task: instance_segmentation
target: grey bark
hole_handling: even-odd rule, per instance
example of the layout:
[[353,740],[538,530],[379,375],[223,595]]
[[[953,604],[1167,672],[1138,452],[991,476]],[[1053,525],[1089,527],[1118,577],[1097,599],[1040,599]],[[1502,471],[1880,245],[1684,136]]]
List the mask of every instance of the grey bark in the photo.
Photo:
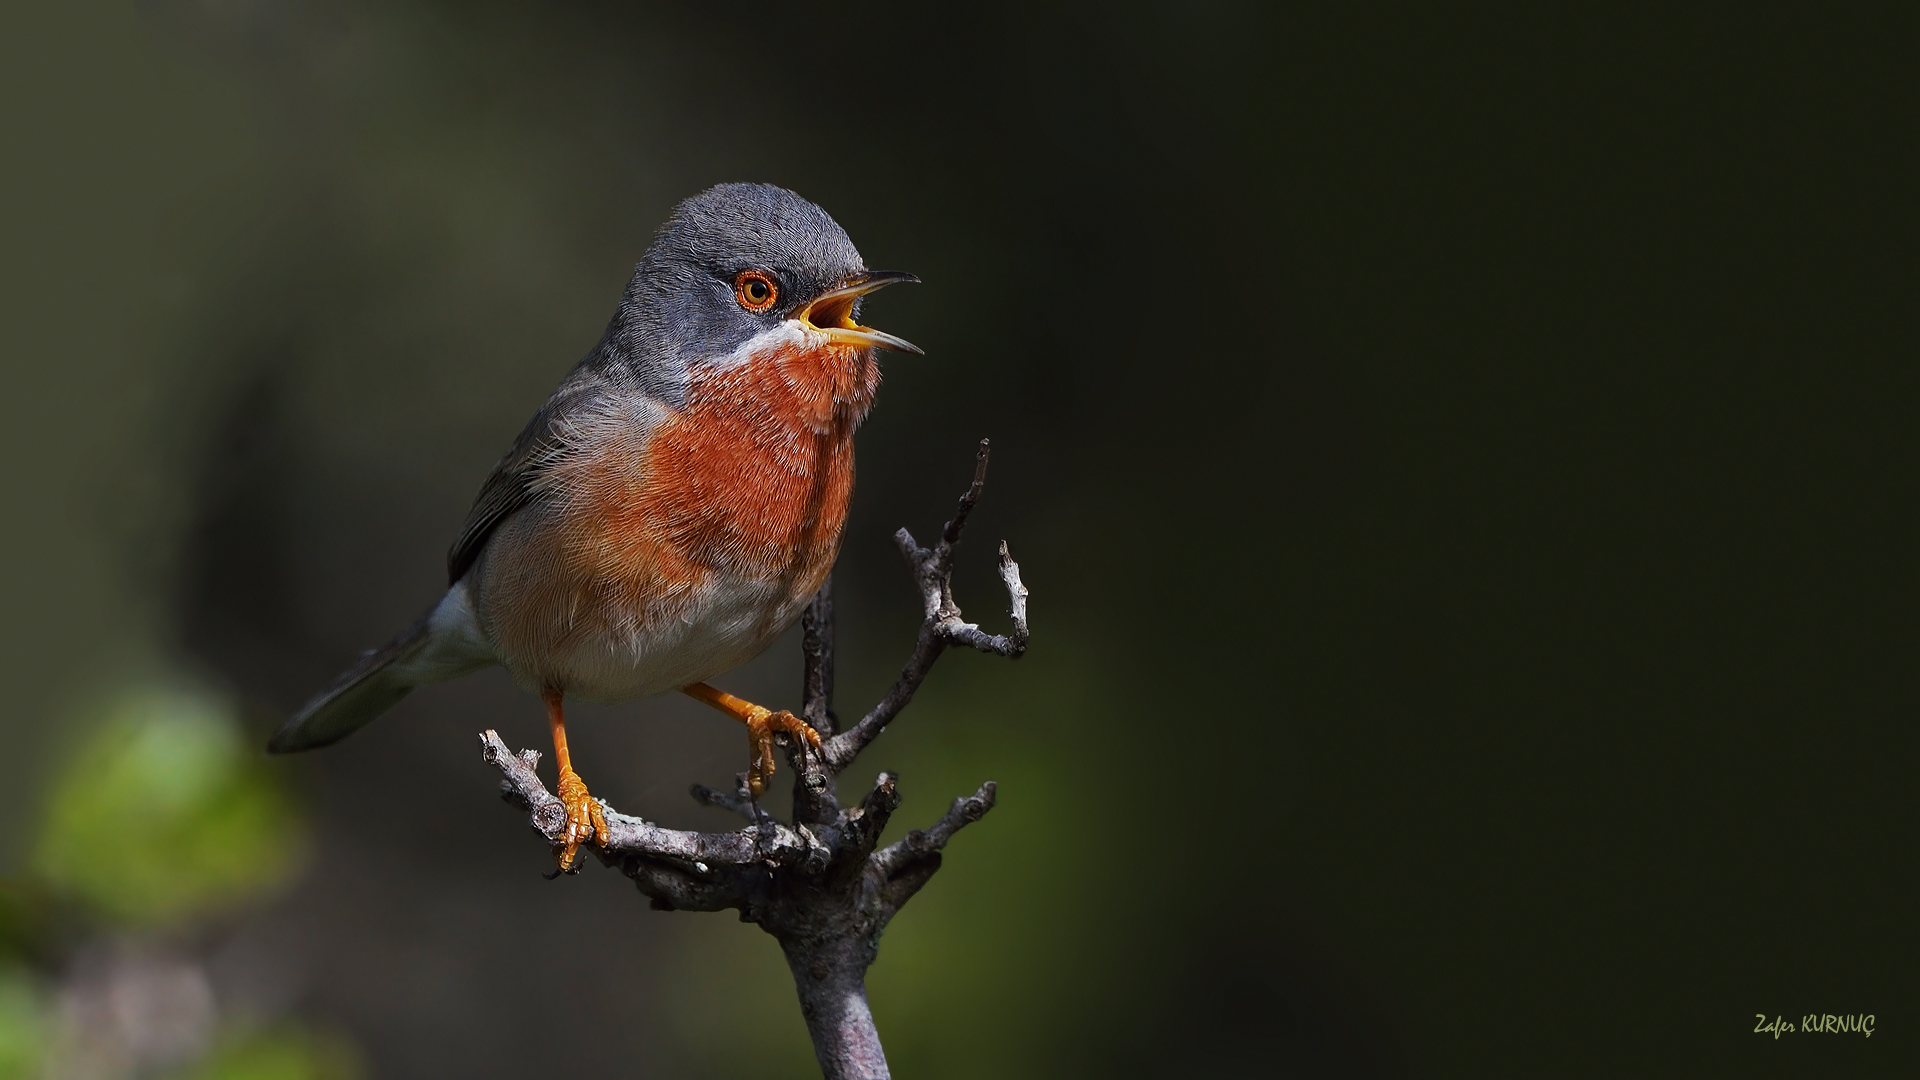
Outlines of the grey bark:
[[[804,752],[784,735],[777,739],[796,775],[791,820],[780,820],[751,798],[743,772],[730,793],[694,784],[694,800],[741,814],[747,824],[737,832],[707,833],[668,829],[605,807],[609,835],[597,852],[602,861],[631,877],[656,910],[737,911],[778,940],[795,979],[800,1006],[827,1080],[873,1080],[890,1076],[863,982],[886,925],[940,867],[943,849],[958,831],[994,806],[995,785],[989,780],[971,795],[956,799],[942,820],[881,849],[877,843],[900,798],[894,774],[882,772],[859,805],[842,810],[834,788],[839,777],[906,706],[946,647],[957,645],[1017,660],[1027,649],[1027,591],[1004,542],[999,547],[999,574],[1008,593],[1012,628],[1007,635],[988,634],[964,619],[950,585],[953,552],[983,487],[990,446],[982,440],[971,485],[933,548],[921,548],[904,527],[894,536],[921,593],[924,617],[912,653],[889,693],[850,728],[839,733],[833,709],[833,603],[830,579],[803,614],[803,715],[825,738],[821,752]],[[481,735],[483,759],[503,774],[502,798],[529,813],[532,829],[557,848],[566,831],[565,808],[537,776],[538,751],[513,753],[491,729]]]

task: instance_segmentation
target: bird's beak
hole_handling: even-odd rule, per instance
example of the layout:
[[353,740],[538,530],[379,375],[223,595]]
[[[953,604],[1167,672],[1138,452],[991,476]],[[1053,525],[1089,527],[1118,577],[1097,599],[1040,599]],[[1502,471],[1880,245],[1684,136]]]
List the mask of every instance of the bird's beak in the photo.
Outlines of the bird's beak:
[[795,317],[826,336],[835,345],[864,348],[873,347],[924,355],[923,350],[902,338],[855,323],[852,317],[853,306],[860,297],[894,283],[920,281],[915,275],[903,272],[867,272],[855,276],[846,283],[819,296],[800,310]]

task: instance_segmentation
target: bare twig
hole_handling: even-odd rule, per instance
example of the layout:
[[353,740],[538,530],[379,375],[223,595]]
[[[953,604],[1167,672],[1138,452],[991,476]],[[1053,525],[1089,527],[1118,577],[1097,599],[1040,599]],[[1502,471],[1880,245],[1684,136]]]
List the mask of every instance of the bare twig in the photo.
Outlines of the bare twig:
[[701,804],[731,811],[741,815],[751,822],[770,820],[771,816],[753,799],[748,782],[748,773],[736,773],[736,789],[732,792],[723,792],[699,783],[691,784],[690,793],[695,801]]
[[833,712],[834,674],[834,629],[833,582],[830,574],[802,615],[804,672],[803,681],[803,718],[823,736],[832,735],[837,721]]
[[[944,848],[958,831],[993,807],[997,790],[991,781],[954,803],[937,823],[880,849],[880,837],[901,800],[895,775],[883,772],[860,804],[842,811],[833,793],[834,781],[903,710],[947,646],[961,646],[1017,659],[1028,647],[1027,590],[1004,542],[999,546],[999,575],[1008,594],[1012,628],[1007,635],[990,634],[965,621],[951,588],[952,559],[967,518],[983,491],[990,446],[981,441],[972,482],[933,549],[921,548],[905,528],[895,535],[921,593],[924,617],[911,654],[889,693],[851,728],[837,734],[832,705],[834,660],[832,584],[824,585],[803,615],[804,717],[827,738],[822,752],[801,754],[794,740],[780,740],[797,775],[793,821],[781,822],[752,799],[742,773],[732,793],[693,784],[694,800],[741,815],[748,824],[737,832],[705,833],[668,829],[604,806],[608,835],[594,838],[601,861],[626,873],[659,910],[736,910],[779,940],[793,973],[818,1060],[829,1080],[887,1077],[887,1066],[865,997],[864,976],[885,925],[939,868]],[[503,798],[529,813],[529,825],[550,845],[558,846],[567,833],[565,808],[537,776],[537,752],[512,753],[493,730],[481,735],[483,759],[501,772]]]
[[896,786],[897,777],[889,772],[882,772],[877,779],[874,788],[858,808],[847,813],[846,841],[863,856],[875,848],[894,810],[898,808],[901,798]]
[[1004,542],[1000,544],[1000,577],[1008,591],[1014,626],[1010,635],[992,635],[965,621],[951,590],[952,558],[965,522],[983,488],[990,448],[988,440],[981,440],[973,481],[959,502],[954,518],[945,525],[939,543],[931,550],[920,547],[905,527],[896,532],[894,541],[908,563],[921,592],[924,618],[913,653],[886,697],[850,729],[829,741],[824,750],[828,765],[835,770],[843,770],[905,708],[943,651],[950,645],[960,645],[1018,660],[1027,649],[1027,590]]
[[1007,543],[1003,540],[999,546],[999,575],[1009,594],[1009,613],[1013,626],[1013,631],[1008,640],[1009,652],[1005,654],[1016,659],[1023,655],[1027,646],[1028,634],[1027,609],[1028,591],[1021,580],[1019,566],[1011,557]]
[[873,860],[874,870],[888,877],[910,861],[941,850],[961,828],[982,818],[996,803],[997,785],[989,780],[972,796],[956,798],[945,816],[928,830],[913,830],[903,839],[876,853]]

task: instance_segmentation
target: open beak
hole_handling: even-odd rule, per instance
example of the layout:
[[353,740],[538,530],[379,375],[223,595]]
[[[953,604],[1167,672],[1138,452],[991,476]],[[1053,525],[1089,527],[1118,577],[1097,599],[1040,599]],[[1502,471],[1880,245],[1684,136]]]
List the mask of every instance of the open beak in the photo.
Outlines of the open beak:
[[846,283],[821,295],[796,313],[796,317],[826,336],[835,345],[863,348],[872,347],[924,355],[923,350],[902,338],[857,324],[852,317],[853,305],[862,296],[897,282],[919,282],[915,275],[903,272],[867,272],[855,276]]

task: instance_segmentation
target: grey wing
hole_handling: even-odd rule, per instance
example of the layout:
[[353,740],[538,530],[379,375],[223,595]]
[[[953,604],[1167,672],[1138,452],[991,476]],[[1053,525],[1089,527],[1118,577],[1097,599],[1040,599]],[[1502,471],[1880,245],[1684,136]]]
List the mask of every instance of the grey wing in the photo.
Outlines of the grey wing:
[[490,536],[504,520],[537,498],[543,473],[565,457],[569,445],[563,419],[573,410],[587,404],[600,390],[594,381],[571,379],[535,414],[482,485],[461,531],[448,552],[449,586],[458,582],[472,567]]

